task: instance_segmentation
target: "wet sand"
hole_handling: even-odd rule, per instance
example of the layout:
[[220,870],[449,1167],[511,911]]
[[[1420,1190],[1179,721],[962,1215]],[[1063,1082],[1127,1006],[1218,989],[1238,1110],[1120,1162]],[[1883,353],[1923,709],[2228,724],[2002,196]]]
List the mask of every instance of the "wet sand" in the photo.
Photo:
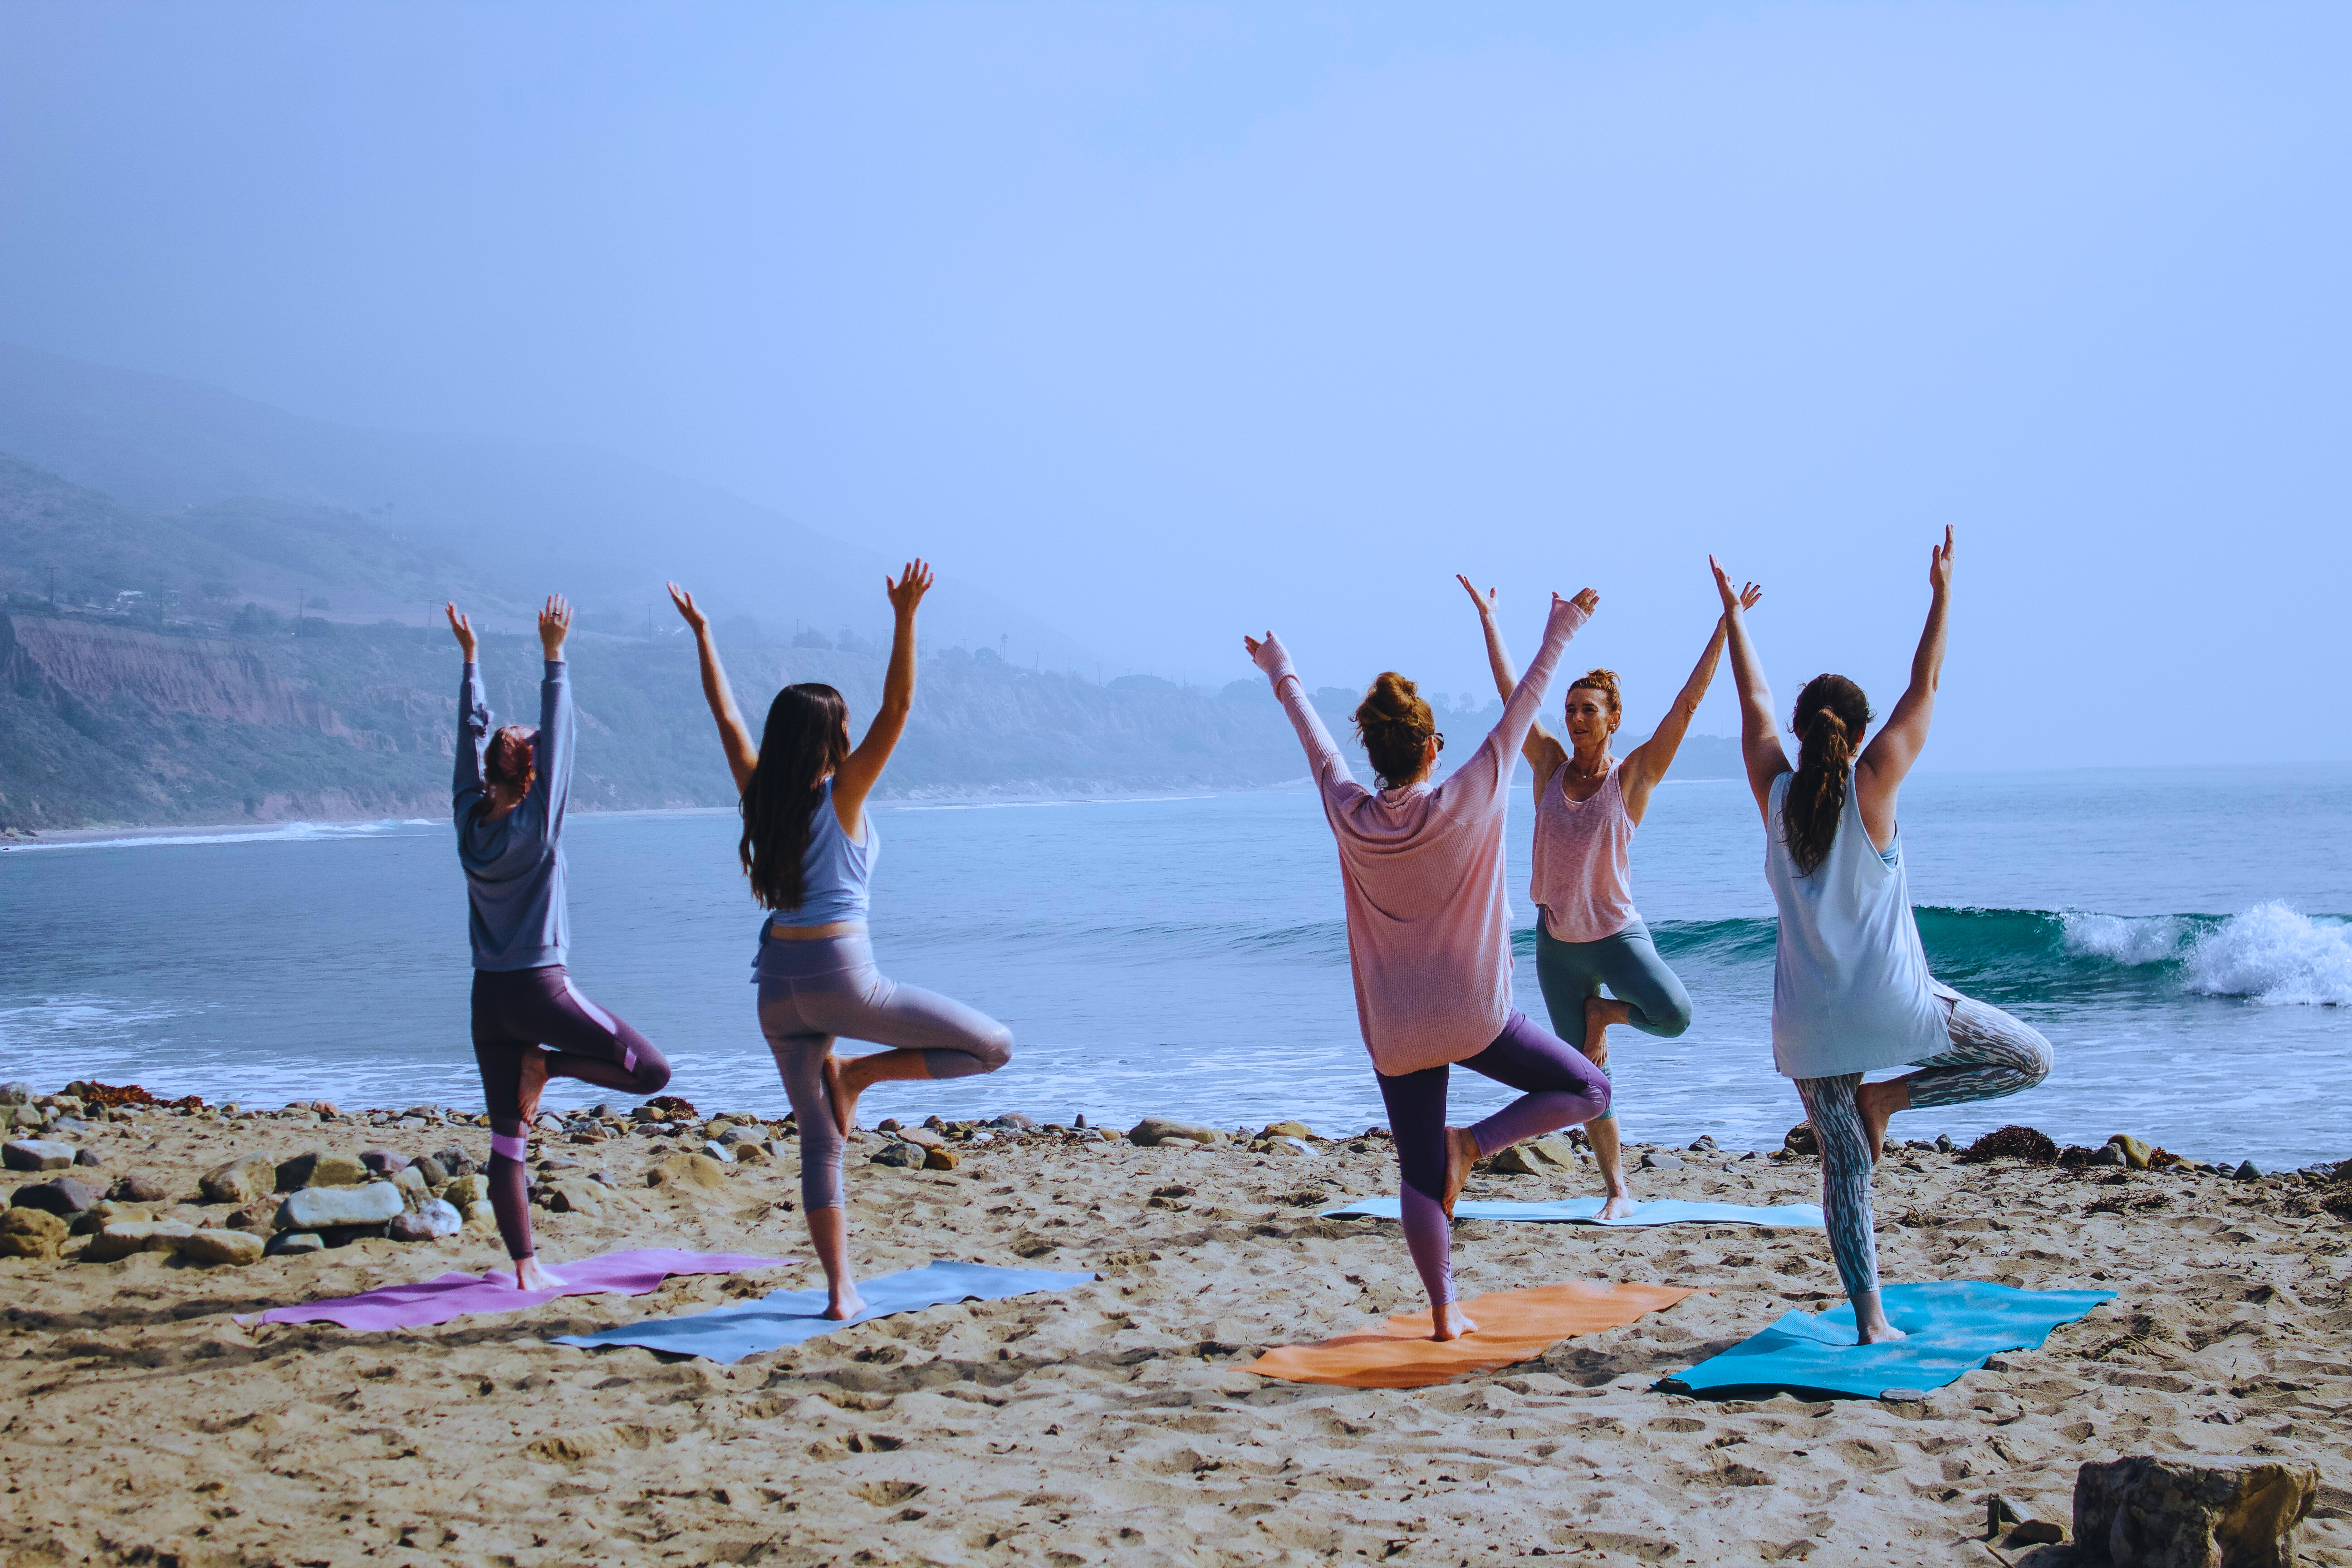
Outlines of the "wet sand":
[[[1801,1308],[1841,1299],[1822,1232],[1709,1226],[1638,1230],[1464,1222],[1454,1264],[1464,1294],[1582,1278],[1699,1286],[1712,1293],[1487,1376],[1423,1391],[1361,1391],[1269,1382],[1240,1370],[1263,1347],[1345,1333],[1422,1303],[1394,1225],[1316,1217],[1342,1198],[1394,1190],[1385,1141],[1316,1142],[1305,1156],[1030,1136],[969,1150],[953,1172],[870,1166],[877,1136],[851,1147],[854,1245],[870,1274],[945,1258],[1101,1273],[1098,1281],[1052,1295],[932,1310],[861,1325],[734,1366],[550,1345],[546,1338],[819,1282],[812,1264],[393,1333],[233,1322],[230,1315],[499,1264],[502,1250],[478,1227],[438,1243],[368,1239],[308,1256],[206,1268],[152,1252],[116,1261],[0,1260],[7,1500],[0,1552],[12,1563],[1486,1563],[1541,1555],[1620,1563],[1994,1563],[2072,1557],[1982,1545],[1986,1495],[2063,1524],[2080,1462],[2132,1453],[2287,1456],[2319,1465],[2324,1487],[2304,1561],[2352,1565],[2352,1227],[2301,1182],[1964,1163],[1935,1152],[1889,1157],[1877,1182],[1882,1266],[1888,1281],[1961,1278],[2120,1292],[2104,1310],[1918,1402],[1711,1403],[1650,1393],[1649,1384]],[[542,1152],[609,1174],[621,1193],[602,1217],[534,1211],[545,1258],[646,1246],[805,1257],[792,1148],[707,1190],[646,1187],[644,1172],[698,1141],[631,1135]],[[383,1147],[419,1157],[456,1142],[487,1157],[483,1128],[388,1128],[150,1112],[79,1133],[107,1179],[141,1171],[191,1196],[200,1173],[236,1155]],[[1640,1196],[1816,1202],[1818,1164],[1723,1154],[1637,1177]],[[1482,1176],[1469,1196],[1559,1198],[1592,1190],[1586,1175]]]

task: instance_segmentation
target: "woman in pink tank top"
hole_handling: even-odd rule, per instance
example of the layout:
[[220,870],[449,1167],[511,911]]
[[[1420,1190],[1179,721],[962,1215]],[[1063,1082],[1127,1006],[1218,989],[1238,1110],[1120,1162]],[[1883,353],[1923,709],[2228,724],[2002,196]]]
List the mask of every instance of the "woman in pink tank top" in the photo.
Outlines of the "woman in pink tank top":
[[[1679,1037],[1692,1021],[1688,992],[1662,959],[1631,898],[1631,846],[1653,790],[1669,768],[1718,665],[1727,631],[1719,617],[1708,644],[1672,707],[1646,741],[1619,760],[1611,746],[1622,715],[1618,679],[1612,670],[1595,668],[1572,682],[1565,699],[1566,745],[1536,722],[1521,748],[1533,774],[1537,807],[1531,898],[1538,906],[1537,973],[1554,1030],[1606,1071],[1608,1027],[1621,1022],[1659,1037]],[[1601,1218],[1625,1218],[1635,1210],[1623,1169],[1622,1140],[1613,1110],[1585,1126],[1605,1184]],[[1495,622],[1493,590],[1482,595],[1465,577],[1456,577],[1480,611],[1492,672],[1507,696],[1516,683],[1511,659]]]

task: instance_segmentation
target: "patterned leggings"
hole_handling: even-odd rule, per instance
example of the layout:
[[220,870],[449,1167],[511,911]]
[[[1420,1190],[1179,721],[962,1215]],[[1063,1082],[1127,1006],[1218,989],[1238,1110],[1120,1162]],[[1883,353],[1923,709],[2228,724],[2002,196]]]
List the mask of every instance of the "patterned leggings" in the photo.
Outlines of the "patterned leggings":
[[[2030,1089],[2043,1081],[2054,1064],[2052,1046],[2036,1029],[2003,1011],[1962,995],[1939,983],[1930,983],[1947,1015],[1950,1049],[1911,1064],[1920,1069],[1907,1077],[1913,1109],[1994,1100]],[[1879,1289],[1870,1187],[1874,1166],[1855,1097],[1863,1074],[1794,1080],[1821,1148],[1823,1163],[1823,1209],[1836,1266],[1851,1298]]]

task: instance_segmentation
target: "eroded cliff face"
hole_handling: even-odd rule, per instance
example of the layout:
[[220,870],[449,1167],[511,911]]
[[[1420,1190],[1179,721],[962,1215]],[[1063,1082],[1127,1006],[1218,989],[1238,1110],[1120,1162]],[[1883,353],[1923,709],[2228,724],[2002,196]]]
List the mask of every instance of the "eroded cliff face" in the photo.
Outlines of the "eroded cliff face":
[[132,706],[158,714],[248,725],[282,726],[347,738],[352,733],[331,707],[272,672],[251,646],[221,639],[179,637],[75,620],[0,616],[0,677],[27,699],[100,710]]

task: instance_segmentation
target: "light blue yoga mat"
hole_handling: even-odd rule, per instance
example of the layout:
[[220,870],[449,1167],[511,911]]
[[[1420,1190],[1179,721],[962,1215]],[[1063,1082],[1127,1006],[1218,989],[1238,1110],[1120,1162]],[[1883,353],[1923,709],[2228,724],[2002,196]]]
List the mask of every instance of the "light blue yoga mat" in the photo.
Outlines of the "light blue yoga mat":
[[[1824,1228],[1823,1214],[1818,1204],[1762,1206],[1665,1199],[1639,1203],[1633,1216],[1604,1221],[1596,1217],[1605,1200],[1597,1195],[1559,1201],[1463,1200],[1456,1205],[1455,1218],[1538,1223],[1585,1223],[1615,1226],[1645,1226],[1675,1224],[1740,1224],[1759,1226]],[[1366,1198],[1327,1213],[1321,1217],[1360,1216],[1401,1219],[1401,1201],[1395,1196]]]
[[760,1300],[688,1315],[649,1319],[589,1334],[555,1336],[554,1342],[588,1348],[633,1345],[669,1353],[698,1355],[723,1363],[803,1342],[856,1323],[942,1304],[972,1300],[991,1300],[1069,1288],[1097,1279],[1092,1272],[1022,1269],[939,1260],[920,1269],[905,1270],[858,1283],[867,1309],[850,1321],[832,1321],[822,1316],[828,1300],[824,1289],[781,1289]]
[[1857,1344],[1853,1310],[1849,1302],[1817,1315],[1793,1310],[1750,1339],[1654,1386],[1664,1392],[1722,1398],[1767,1396],[1782,1392],[1809,1396],[1880,1398],[1895,1392],[1932,1390],[1947,1384],[2000,1352],[2040,1347],[2054,1326],[2082,1319],[2116,1292],[2098,1290],[2032,1291],[1978,1280],[1886,1285],[1881,1298],[1889,1321],[1909,1337],[1902,1341],[1864,1347]]

